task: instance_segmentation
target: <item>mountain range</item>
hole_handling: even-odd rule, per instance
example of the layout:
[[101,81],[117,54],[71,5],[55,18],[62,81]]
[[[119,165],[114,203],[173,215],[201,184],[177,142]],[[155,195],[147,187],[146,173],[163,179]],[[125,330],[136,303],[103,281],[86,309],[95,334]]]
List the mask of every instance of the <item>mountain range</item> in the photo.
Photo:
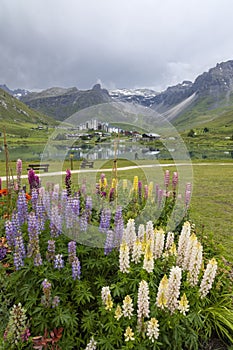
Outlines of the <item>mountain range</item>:
[[[55,120],[62,121],[81,110],[91,106],[113,101],[128,102],[133,104],[151,108],[165,117],[177,127],[186,128],[193,125],[204,123],[214,118],[218,118],[224,113],[233,110],[233,60],[220,63],[197,77],[194,82],[188,81],[184,81],[174,86],[170,86],[164,91],[158,92],[148,89],[138,89],[134,90],[122,89],[109,90],[104,89],[98,84],[94,85],[92,89],[86,90],[80,90],[75,87],[68,88],[54,87],[38,92],[31,92],[23,89],[11,90],[5,85],[0,85],[0,88],[4,90],[25,104],[30,108],[55,119]],[[230,115],[229,119],[233,119]]]

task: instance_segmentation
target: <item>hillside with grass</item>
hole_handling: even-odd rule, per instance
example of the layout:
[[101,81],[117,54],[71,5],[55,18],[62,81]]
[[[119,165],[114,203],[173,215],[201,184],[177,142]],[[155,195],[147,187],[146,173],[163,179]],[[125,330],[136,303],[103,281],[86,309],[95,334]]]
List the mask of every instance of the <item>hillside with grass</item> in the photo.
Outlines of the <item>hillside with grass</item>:
[[32,130],[40,129],[45,130],[56,125],[56,121],[52,118],[46,116],[37,111],[31,109],[22,102],[12,96],[5,91],[0,88],[0,129],[1,133],[5,128],[6,133],[14,137],[25,138],[32,136],[33,133]]

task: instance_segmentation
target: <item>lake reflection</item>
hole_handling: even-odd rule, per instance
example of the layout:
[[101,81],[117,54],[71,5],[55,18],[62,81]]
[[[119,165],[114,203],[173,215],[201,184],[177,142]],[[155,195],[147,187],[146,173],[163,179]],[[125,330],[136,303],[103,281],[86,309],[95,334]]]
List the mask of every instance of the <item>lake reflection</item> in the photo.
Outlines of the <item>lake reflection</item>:
[[[132,160],[139,159],[179,159],[179,150],[174,148],[168,150],[164,148],[162,149],[157,149],[145,145],[141,145],[137,143],[113,143],[95,145],[89,144],[84,144],[79,147],[56,145],[47,145],[46,148],[42,145],[24,145],[12,147],[8,146],[10,160],[16,160],[19,158],[25,161],[39,161],[41,158],[49,160],[60,160],[69,159],[71,153],[76,160],[85,158],[90,160],[113,159],[114,157]],[[193,150],[195,151],[189,151],[189,157],[192,159],[233,159],[233,151],[223,150],[222,151],[216,150],[203,150],[199,151]],[[0,160],[5,161],[5,155],[3,147],[0,150]]]

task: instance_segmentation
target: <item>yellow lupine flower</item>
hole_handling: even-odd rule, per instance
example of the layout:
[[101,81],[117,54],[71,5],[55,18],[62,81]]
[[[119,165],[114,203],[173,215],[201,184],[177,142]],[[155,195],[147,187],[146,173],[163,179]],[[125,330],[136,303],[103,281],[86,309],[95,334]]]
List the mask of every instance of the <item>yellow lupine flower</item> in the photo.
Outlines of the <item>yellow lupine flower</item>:
[[167,275],[164,275],[164,276],[160,282],[157,295],[156,301],[156,305],[162,309],[163,309],[167,306],[168,298],[168,280]]
[[111,186],[112,188],[116,188],[117,182],[115,178],[113,178],[112,181],[112,185]]
[[134,176],[133,185],[133,189],[137,194],[138,188],[138,176]]
[[154,267],[153,247],[152,245],[153,241],[152,240],[148,240],[146,244],[145,251],[144,259],[143,264],[143,269],[144,269],[149,273],[151,273],[153,271]]
[[125,338],[125,340],[126,342],[131,340],[135,340],[134,335],[134,333],[130,327],[128,326],[124,334]]
[[152,180],[149,184],[148,189],[148,198],[151,199],[152,197],[153,188],[153,184]]
[[115,316],[114,317],[118,320],[122,317],[123,313],[122,314],[122,310],[120,305],[117,305],[117,307],[115,311]]
[[170,255],[172,255],[176,256],[177,254],[176,244],[174,242],[169,250]]
[[105,305],[105,309],[111,311],[111,310],[113,306],[113,302],[111,296],[111,294],[108,294],[106,300]]
[[128,186],[128,184],[127,179],[123,179],[123,190],[126,190]]
[[189,308],[189,305],[188,300],[185,293],[184,293],[181,298],[179,302],[179,304],[178,308],[183,315],[187,314],[185,313],[188,312]]

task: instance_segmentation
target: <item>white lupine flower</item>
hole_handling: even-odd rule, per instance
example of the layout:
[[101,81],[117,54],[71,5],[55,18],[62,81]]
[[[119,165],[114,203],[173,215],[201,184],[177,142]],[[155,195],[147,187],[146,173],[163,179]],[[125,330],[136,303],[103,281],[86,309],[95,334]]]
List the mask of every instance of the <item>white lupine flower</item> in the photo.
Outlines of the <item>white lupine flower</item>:
[[174,242],[174,233],[172,232],[168,232],[167,234],[165,248],[166,251],[170,249],[172,246]]
[[166,275],[165,274],[160,282],[156,299],[156,304],[159,308],[163,309],[167,306],[168,298],[168,279]]
[[113,303],[110,290],[109,286],[105,287],[102,287],[101,294],[102,301],[105,306],[106,311],[107,310],[111,310],[113,306]]
[[94,339],[93,336],[90,341],[87,345],[85,349],[86,350],[96,350],[97,343]]
[[149,309],[149,299],[150,301],[149,292],[149,288],[148,283],[144,280],[142,280],[139,285],[138,293],[137,308],[138,323],[141,324],[144,317],[149,317],[150,310]]
[[158,320],[154,319],[156,318],[150,318],[152,319],[147,322],[147,332],[146,334],[150,340],[154,343],[154,341],[158,339],[159,335],[159,327]]
[[119,259],[120,267],[120,271],[124,273],[128,273],[129,271],[130,266],[129,257],[129,248],[126,242],[126,241],[123,240],[120,246],[120,252]]
[[101,296],[103,304],[106,304],[107,299],[109,294],[111,295],[110,289],[109,286],[105,286],[107,287],[102,287],[101,294]]
[[122,309],[123,309],[123,313],[124,317],[132,318],[130,317],[133,316],[133,310],[134,312],[132,298],[128,295],[124,298],[123,302],[123,306]]
[[153,248],[153,242],[152,240],[148,240],[146,244],[144,258],[143,265],[143,269],[144,269],[149,273],[153,272],[154,266]]
[[204,298],[209,292],[212,287],[216,274],[217,270],[217,260],[216,262],[215,258],[212,258],[208,263],[202,279],[200,286],[200,292],[201,298]]
[[154,230],[152,221],[148,221],[146,225],[146,239],[149,240],[154,240]]
[[185,254],[189,239],[191,231],[191,227],[189,221],[185,222],[182,228],[181,233],[179,237],[178,243],[178,247],[177,256],[178,254],[177,260],[177,264],[180,266],[182,266],[184,259]]
[[196,233],[192,233],[188,240],[188,243],[186,249],[184,253],[184,256],[183,261],[181,266],[183,269],[184,270],[188,270],[189,265],[191,256],[192,254],[192,250],[195,245],[197,242],[197,238],[195,234]]
[[59,184],[55,184],[53,188],[53,191],[58,194],[59,194],[60,186]]
[[142,244],[139,239],[138,237],[135,242],[134,242],[132,254],[132,261],[136,263],[136,264],[140,261],[142,254]]
[[130,327],[128,326],[124,334],[125,338],[125,340],[126,342],[131,340],[135,340],[134,335],[134,333]]
[[168,281],[168,299],[167,306],[168,308],[172,313],[177,309],[178,305],[178,300],[180,293],[181,280],[182,276],[182,272],[181,268],[177,266],[175,267],[173,266],[170,271],[170,273]]
[[203,248],[200,242],[196,242],[192,248],[190,260],[188,268],[189,273],[188,274],[188,278],[187,278],[191,286],[193,286],[197,285],[200,271],[202,265],[202,261],[203,257],[202,256]]
[[126,227],[125,232],[126,239],[125,239],[131,251],[133,249],[133,245],[136,240],[136,236],[135,223],[134,219],[129,219]]
[[163,252],[164,247],[165,235],[163,230],[157,230],[156,232],[155,230],[155,235],[154,252],[154,256],[156,259],[161,257]]
[[186,312],[190,311],[189,310],[189,303],[187,299],[186,294],[184,293],[181,298],[179,302],[178,309],[180,312],[181,313],[184,315],[186,315]]
[[138,237],[141,243],[142,241],[143,243],[145,232],[145,228],[143,224],[140,224],[138,230]]

